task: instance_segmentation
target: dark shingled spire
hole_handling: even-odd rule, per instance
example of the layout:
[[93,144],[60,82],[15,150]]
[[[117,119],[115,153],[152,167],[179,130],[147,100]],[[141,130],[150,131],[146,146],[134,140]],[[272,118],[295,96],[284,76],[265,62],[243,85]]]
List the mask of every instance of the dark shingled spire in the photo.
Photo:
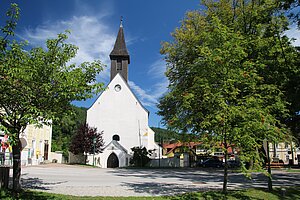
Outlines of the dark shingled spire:
[[126,46],[123,29],[122,20],[122,16],[119,30],[115,43],[114,47],[111,53],[110,52],[111,68],[111,80],[119,73],[124,79],[127,83],[128,77],[128,64],[130,64],[130,57],[128,52]]
[[110,54],[110,59],[114,59],[118,57],[128,58],[128,64],[130,64],[129,53],[128,53],[125,41],[123,27],[122,23],[122,19],[121,18],[121,22],[119,30],[115,43],[114,47],[111,53]]

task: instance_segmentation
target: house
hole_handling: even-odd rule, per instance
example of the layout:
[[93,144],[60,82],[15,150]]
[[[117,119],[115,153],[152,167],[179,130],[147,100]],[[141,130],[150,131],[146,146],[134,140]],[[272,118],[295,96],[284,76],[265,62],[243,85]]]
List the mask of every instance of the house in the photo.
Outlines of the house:
[[[187,157],[189,157],[185,159],[188,159],[191,167],[192,166],[194,165],[198,162],[202,160],[202,161],[209,158],[210,157],[214,157],[219,159],[220,160],[224,160],[224,152],[222,148],[222,146],[218,147],[209,147],[209,148],[201,142],[177,142],[175,143],[171,143],[163,144],[163,158],[172,158],[175,156],[179,156],[180,159],[183,160]],[[228,151],[229,159],[231,160],[235,160],[237,155],[237,151],[232,147],[228,147]],[[184,165],[179,165],[182,166]]]
[[34,125],[28,125],[24,131],[21,135],[20,138],[22,145],[23,148],[21,154],[21,164],[24,165],[36,165],[42,163],[46,161],[50,161],[51,146],[52,136],[52,126],[48,125],[42,125],[42,127],[38,127]]
[[100,95],[91,107],[87,111],[87,123],[92,127],[96,127],[98,131],[103,131],[103,137],[105,145],[103,153],[88,156],[88,164],[95,164],[95,165],[103,168],[112,167],[124,167],[129,165],[129,161],[133,154],[131,150],[132,147],[145,147],[149,150],[153,151],[153,157],[157,157],[159,148],[154,139],[154,132],[148,125],[149,111],[145,108],[132,91],[128,84],[128,73],[130,61],[130,56],[127,50],[122,22],[121,23],[116,40],[112,51],[110,54],[111,65],[110,78],[110,82],[104,91]]
[[270,158],[272,163],[281,163],[286,165],[299,164],[300,154],[300,150],[297,148],[296,147],[294,142],[286,142],[272,143],[268,143],[265,141],[264,142],[264,148],[266,152],[268,152],[267,145],[268,144],[269,148],[269,158]]
[[[20,139],[22,147],[21,156],[21,165],[37,165],[50,159],[51,146],[52,130],[52,126],[43,125],[42,127],[37,127],[34,125],[28,125],[24,131],[24,132],[20,134]],[[2,131],[0,134],[1,145],[1,149],[0,164],[12,165],[12,149],[9,143],[9,139],[7,135]]]

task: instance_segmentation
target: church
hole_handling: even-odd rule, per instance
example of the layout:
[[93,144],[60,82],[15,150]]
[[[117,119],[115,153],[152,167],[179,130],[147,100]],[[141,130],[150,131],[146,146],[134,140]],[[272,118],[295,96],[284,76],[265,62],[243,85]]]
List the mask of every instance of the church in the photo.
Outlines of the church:
[[116,40],[113,49],[110,54],[111,65],[110,74],[110,82],[104,91],[100,95],[91,107],[87,110],[87,123],[92,127],[96,127],[99,132],[103,130],[103,138],[105,143],[103,152],[96,155],[88,155],[88,164],[94,164],[99,167],[106,168],[124,167],[129,166],[129,161],[133,154],[131,150],[132,147],[145,147],[149,150],[153,150],[152,158],[158,157],[159,148],[154,139],[155,132],[148,126],[149,111],[144,107],[130,88],[127,82],[128,80],[128,73],[130,61],[130,56],[127,49],[125,41],[123,26],[121,22]]

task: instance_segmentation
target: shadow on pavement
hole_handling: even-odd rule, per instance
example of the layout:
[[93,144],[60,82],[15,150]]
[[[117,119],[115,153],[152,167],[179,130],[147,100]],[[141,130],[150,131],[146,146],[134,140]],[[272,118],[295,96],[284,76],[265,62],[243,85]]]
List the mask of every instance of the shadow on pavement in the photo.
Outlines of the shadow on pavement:
[[[128,187],[136,193],[147,193],[151,195],[152,196],[167,196],[189,192],[201,191],[200,190],[199,188],[195,188],[195,185],[191,184],[187,184],[167,183],[161,183],[147,182],[135,183],[123,182],[121,186]],[[210,190],[215,189],[210,187]],[[206,188],[202,188],[203,191]],[[214,188],[217,189],[219,188]]]
[[63,183],[67,182],[68,181],[54,182],[48,183],[38,178],[21,178],[21,184],[23,189],[35,189],[46,190],[50,190],[49,187],[50,186],[54,186]]
[[[220,190],[222,188],[223,176],[223,171],[211,169],[207,170],[183,169],[116,169],[116,170],[107,171],[117,176],[134,177],[143,178],[144,182],[122,182],[123,186],[126,186],[138,193],[147,193],[153,195],[169,195],[181,193],[216,189]],[[268,177],[261,173],[252,173],[251,180],[240,173],[229,173],[228,189],[258,188],[265,189],[268,187]],[[273,179],[273,186],[277,187],[284,186],[300,186],[300,173],[287,173],[283,171],[279,173],[277,172],[272,175]],[[168,180],[172,179],[172,183],[169,181],[164,181],[164,179]],[[180,183],[180,181],[184,181],[188,183]]]

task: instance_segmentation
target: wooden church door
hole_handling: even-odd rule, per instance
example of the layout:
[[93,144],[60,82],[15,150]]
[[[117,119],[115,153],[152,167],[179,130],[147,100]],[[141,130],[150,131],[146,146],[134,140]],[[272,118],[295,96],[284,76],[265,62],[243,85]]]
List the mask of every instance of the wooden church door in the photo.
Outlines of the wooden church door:
[[118,158],[115,153],[111,153],[107,160],[107,168],[115,168],[119,167],[119,162]]

